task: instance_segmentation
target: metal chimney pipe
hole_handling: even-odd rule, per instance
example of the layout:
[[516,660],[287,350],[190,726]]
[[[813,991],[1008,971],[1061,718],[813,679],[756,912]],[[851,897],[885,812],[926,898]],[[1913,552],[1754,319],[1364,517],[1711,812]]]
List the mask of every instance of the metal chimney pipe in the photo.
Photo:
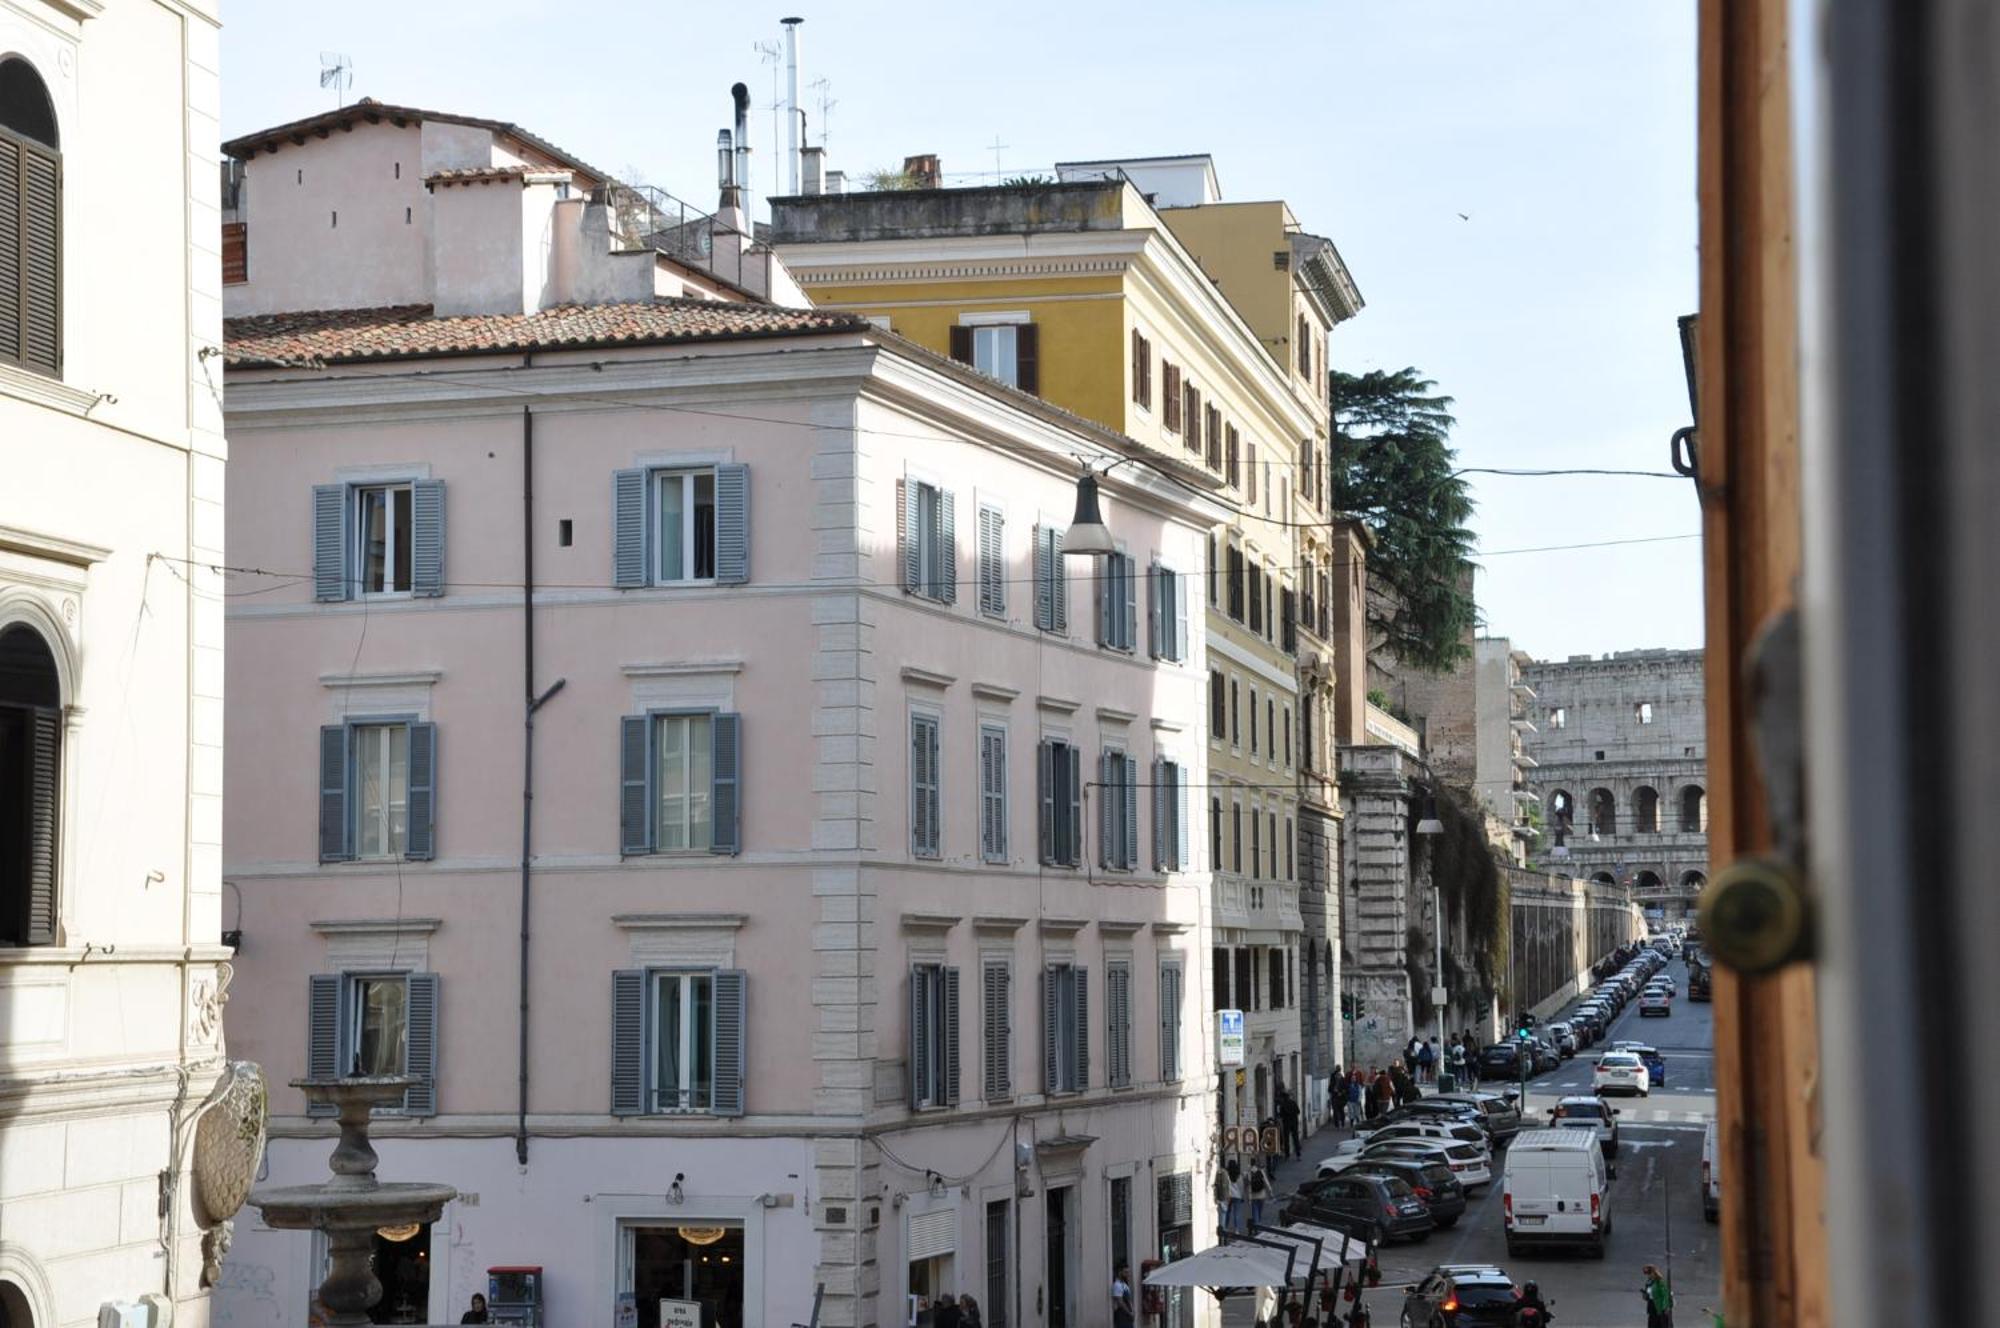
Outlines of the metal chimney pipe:
[[748,193],[750,181],[750,141],[748,127],[750,96],[746,84],[739,82],[733,85],[731,90],[735,111],[735,146],[736,166],[734,184],[741,193],[740,201],[748,217],[749,202]]
[[799,195],[801,188],[801,151],[798,58],[798,27],[804,20],[799,17],[784,18],[787,71],[787,150],[788,190],[791,195]]
[[726,190],[734,184],[734,155],[730,130],[724,129],[718,132],[717,145],[718,187]]

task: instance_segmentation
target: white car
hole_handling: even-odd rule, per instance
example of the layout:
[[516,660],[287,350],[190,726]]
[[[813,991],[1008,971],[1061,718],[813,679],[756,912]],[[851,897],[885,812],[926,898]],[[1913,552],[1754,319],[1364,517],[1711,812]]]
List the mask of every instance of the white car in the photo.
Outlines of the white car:
[[1635,1053],[1612,1051],[1600,1057],[1593,1071],[1592,1091],[1600,1096],[1608,1092],[1630,1093],[1645,1096],[1650,1095],[1650,1077],[1647,1068]]
[[1453,1119],[1441,1118],[1435,1121],[1408,1120],[1373,1128],[1365,1125],[1359,1129],[1355,1138],[1344,1141],[1342,1147],[1351,1145],[1357,1150],[1368,1143],[1395,1138],[1422,1138],[1466,1143],[1481,1147],[1488,1146],[1487,1132],[1478,1125]]
[[1642,1018],[1655,1015],[1670,1017],[1672,1009],[1672,996],[1666,992],[1655,988],[1650,988],[1641,995],[1638,1005],[1639,1014]]
[[1587,1129],[1593,1132],[1605,1157],[1614,1159],[1618,1151],[1617,1109],[1596,1096],[1564,1096],[1549,1111],[1551,1128]]
[[1449,1140],[1430,1140],[1405,1138],[1373,1142],[1352,1153],[1338,1153],[1319,1162],[1316,1173],[1323,1178],[1334,1175],[1364,1162],[1385,1159],[1406,1158],[1442,1163],[1448,1166],[1461,1185],[1467,1188],[1488,1184],[1492,1178],[1490,1159],[1486,1151],[1471,1145]]

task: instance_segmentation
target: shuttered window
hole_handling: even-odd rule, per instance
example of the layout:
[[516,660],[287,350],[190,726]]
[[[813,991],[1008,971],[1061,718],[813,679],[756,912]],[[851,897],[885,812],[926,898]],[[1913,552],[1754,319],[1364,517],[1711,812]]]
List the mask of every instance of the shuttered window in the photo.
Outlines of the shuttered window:
[[1132,1029],[1131,968],[1129,962],[1110,962],[1106,968],[1107,1055],[1107,1082],[1113,1089],[1128,1087],[1132,1084]]
[[746,1056],[746,976],[740,969],[695,970],[633,969],[613,973],[611,1111],[616,1115],[667,1114],[743,1115]]
[[[1227,429],[1226,443],[1223,449],[1224,463],[1223,467],[1228,484],[1235,488],[1242,484],[1241,468],[1241,451],[1240,436],[1235,426],[1231,425]],[[1221,432],[1218,419],[1211,419],[1211,425],[1217,434]]]
[[240,222],[222,224],[222,279],[224,285],[243,284],[248,281],[247,241],[247,224]]
[[63,741],[60,685],[53,654],[40,634],[23,623],[0,629],[0,945],[48,945],[58,939],[58,897]]
[[0,359],[52,377],[62,371],[62,160],[54,113],[42,79],[24,59],[0,58]]
[[1253,505],[1258,501],[1259,481],[1259,467],[1256,444],[1253,440],[1245,446],[1245,458],[1247,470],[1246,483],[1246,500]]
[[1136,623],[1135,560],[1123,552],[1100,555],[1095,561],[1094,593],[1098,644],[1113,649],[1132,651],[1136,649]]
[[398,483],[318,485],[313,492],[315,600],[327,602],[382,595],[441,596],[445,589],[444,481],[416,480]]
[[[1163,428],[1169,432],[1180,432],[1182,425],[1182,394],[1181,371],[1177,366],[1167,362],[1163,358],[1161,362],[1161,396]],[[1188,445],[1195,450],[1199,451],[1199,440],[1195,439]]]
[[1189,624],[1186,575],[1155,562],[1149,569],[1147,579],[1148,647],[1151,657],[1172,662],[1184,662],[1189,656]]
[[1032,323],[954,327],[951,331],[951,358],[971,365],[983,373],[1029,393],[1039,393],[1039,346],[1038,327]]
[[1089,1005],[1087,969],[1070,963],[1047,964],[1042,975],[1044,1089],[1049,1094],[1083,1092],[1089,1083]]
[[1161,963],[1158,975],[1159,1005],[1159,1052],[1160,1076],[1163,1081],[1176,1082],[1182,1078],[1181,1036],[1183,1009],[1184,969],[1179,963]]
[[982,1028],[983,1096],[988,1102],[1002,1101],[1012,1097],[1012,1069],[1011,966],[1003,960],[988,960],[982,966]]
[[704,467],[619,470],[613,475],[613,586],[624,589],[658,585],[710,584],[729,585],[748,582],[750,558],[748,467],[740,463]]
[[1223,674],[1218,670],[1210,670],[1210,738],[1220,741],[1226,738],[1227,715],[1227,686]]
[[910,834],[912,855],[921,858],[937,858],[941,855],[940,740],[938,716],[913,713],[910,720]]
[[1194,384],[1190,382],[1184,385],[1182,392],[1182,423],[1185,430],[1185,439],[1188,450],[1198,453],[1202,451],[1204,441],[1202,423],[1202,394]]
[[1132,382],[1132,400],[1143,409],[1150,409],[1152,404],[1152,353],[1150,341],[1135,328],[1131,332],[1132,350],[1131,378]]
[[657,853],[702,852],[732,855],[741,851],[742,757],[742,717],[736,713],[667,711],[621,717],[620,726],[619,811],[621,852],[627,856]]
[[[352,1075],[410,1076],[418,1081],[405,1091],[400,1111],[411,1116],[436,1115],[440,980],[437,974],[423,972],[349,972],[309,977],[307,1071],[310,1078],[331,1078]],[[312,1106],[308,1115],[333,1115],[333,1107]]]
[[1239,623],[1244,622],[1245,578],[1245,559],[1241,549],[1233,544],[1226,549],[1226,612],[1231,619]]
[[1083,798],[1080,749],[1065,740],[1044,740],[1039,744],[1037,770],[1039,858],[1046,865],[1077,866],[1082,862],[1083,842],[1082,816]]
[[1188,792],[1185,767],[1171,760],[1156,757],[1152,769],[1153,858],[1155,870],[1166,871],[1185,870],[1191,867],[1190,853]]
[[1114,870],[1133,870],[1138,864],[1138,788],[1136,760],[1121,751],[1110,749],[1100,755],[1098,800],[1099,814],[1100,866]]
[[984,724],[980,727],[979,772],[979,805],[981,857],[986,862],[1004,863],[1008,860],[1007,731],[1004,726]]
[[428,860],[435,856],[438,755],[437,725],[407,717],[361,718],[321,728],[318,760],[320,861]]
[[956,602],[956,548],[955,499],[952,492],[929,483],[907,479],[898,482],[897,520],[901,584],[904,592],[945,603]]
[[981,614],[1005,620],[1007,610],[1004,541],[1004,515],[997,507],[981,505],[978,515],[977,569],[979,588],[979,606]]
[[1060,634],[1068,633],[1068,578],[1063,556],[1064,530],[1038,523],[1034,535],[1034,566],[1035,620],[1037,629]]
[[909,977],[908,1061],[911,1108],[921,1109],[955,1105],[959,1099],[959,970],[954,967],[928,963],[912,965]]

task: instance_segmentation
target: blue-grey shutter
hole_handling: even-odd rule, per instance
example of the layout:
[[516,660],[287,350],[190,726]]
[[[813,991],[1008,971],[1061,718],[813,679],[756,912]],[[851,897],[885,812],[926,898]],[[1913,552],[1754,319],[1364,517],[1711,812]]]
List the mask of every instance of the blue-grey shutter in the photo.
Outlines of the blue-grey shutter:
[[937,556],[938,582],[932,588],[933,594],[945,603],[955,603],[957,592],[955,502],[953,492],[940,489],[936,507],[937,517],[934,535]]
[[26,869],[27,943],[33,945],[55,944],[59,936],[59,899],[63,720],[60,709],[38,706],[28,711],[26,780],[29,806],[26,821]]
[[1163,634],[1168,625],[1162,611],[1163,593],[1165,586],[1161,567],[1156,561],[1148,566],[1146,581],[1147,617],[1147,643],[1149,657],[1157,659],[1165,657],[1169,654],[1169,648]]
[[437,1110],[438,1001],[439,993],[438,974],[414,971],[406,977],[406,1073],[418,1081],[405,1091],[403,1106],[404,1113],[413,1116],[434,1116]]
[[434,857],[435,833],[437,726],[433,723],[413,723],[408,726],[408,802],[404,857],[409,860],[429,860]]
[[1171,791],[1167,777],[1168,763],[1156,756],[1152,764],[1151,795],[1153,866],[1156,871],[1170,870],[1169,849],[1169,836],[1170,824],[1167,810]]
[[1118,646],[1122,649],[1136,651],[1137,637],[1136,560],[1127,554],[1115,555],[1114,561],[1117,572],[1117,599],[1120,615]]
[[741,850],[740,812],[741,808],[741,770],[740,715],[733,713],[717,713],[711,720],[712,747],[711,779],[712,853],[734,855]]
[[1120,841],[1122,857],[1121,865],[1128,869],[1136,869],[1138,862],[1138,787],[1136,758],[1126,755],[1118,758],[1122,779],[1122,809]]
[[1162,1079],[1171,1082],[1181,1079],[1180,1052],[1180,1032],[1182,989],[1182,969],[1175,965],[1163,965],[1160,970],[1160,1062]]
[[420,597],[433,597],[444,595],[445,522],[444,481],[432,479],[415,481],[412,485],[412,595]]
[[1099,798],[1099,847],[1100,865],[1109,868],[1117,865],[1121,855],[1116,844],[1117,829],[1115,819],[1115,809],[1118,803],[1116,780],[1118,768],[1116,755],[1108,751],[1101,753],[1098,774]]
[[932,1031],[929,1026],[931,965],[912,965],[908,973],[907,1081],[909,1106],[914,1110],[925,1106],[932,1076],[930,1057]]
[[[323,1080],[342,1077],[345,1067],[340,1065],[344,1014],[344,977],[339,974],[314,974],[309,976],[309,1026],[307,1056],[307,1078]],[[308,1116],[333,1116],[337,1112],[332,1103],[307,1105]]]
[[1053,614],[1053,630],[1060,633],[1068,633],[1068,617],[1067,612],[1069,584],[1063,554],[1066,535],[1064,530],[1050,530],[1049,535],[1051,554]]
[[1058,1025],[1060,1013],[1060,970],[1053,966],[1044,966],[1041,979],[1044,1041],[1044,1088],[1046,1093],[1055,1093],[1062,1089],[1061,1068],[1058,1062]]
[[648,472],[643,469],[627,469],[614,472],[614,546],[613,585],[617,588],[645,587],[649,581],[646,494]]
[[322,862],[346,861],[352,856],[350,844],[350,822],[347,811],[349,780],[348,757],[348,731],[344,725],[330,725],[320,728],[319,761],[319,857]]
[[984,1040],[984,1097],[990,1101],[1002,1100],[1011,1096],[1011,968],[1004,962],[985,964],[983,968],[984,988],[983,1026]]
[[1042,837],[1042,862],[1056,863],[1056,816],[1068,816],[1068,808],[1056,807],[1056,744],[1045,738],[1034,751],[1034,794],[1042,806],[1042,817],[1037,827]]
[[1073,744],[1066,748],[1068,763],[1067,817],[1068,839],[1067,853],[1062,860],[1066,865],[1078,865],[1084,861],[1083,795],[1083,782],[1081,776],[1081,749]]
[[902,589],[907,593],[918,593],[922,588],[920,584],[920,540],[918,510],[918,484],[906,478],[897,480],[897,525]]
[[1096,642],[1102,646],[1115,646],[1115,626],[1116,620],[1115,589],[1117,554],[1098,555],[1093,561],[1093,603],[1095,620]]
[[645,997],[646,975],[644,970],[614,970],[613,991],[611,1066],[611,1112],[615,1115],[637,1115],[645,1113]]
[[1074,1013],[1075,1023],[1073,1043],[1074,1058],[1073,1069],[1073,1082],[1075,1091],[1082,1092],[1089,1088],[1089,1032],[1090,1024],[1087,968],[1076,966],[1071,969],[1074,992]]
[[711,1111],[718,1116],[742,1116],[745,1111],[745,1074],[747,1063],[747,978],[744,970],[719,970],[714,975],[714,1082]]
[[1006,603],[1004,564],[1004,517],[999,510],[982,506],[979,511],[978,530],[977,572],[979,583],[979,604],[981,612],[996,617],[1006,617]]
[[1054,580],[1048,529],[1038,524],[1033,531],[1034,620],[1037,630],[1053,631],[1055,622]]
[[940,852],[939,724],[934,716],[912,715],[910,727],[910,830],[912,855],[920,857],[936,857]]
[[1172,588],[1173,646],[1169,658],[1176,662],[1186,662],[1191,656],[1191,643],[1188,604],[1188,577],[1179,571],[1169,573]]
[[1183,871],[1192,870],[1190,830],[1191,810],[1186,768],[1178,763],[1172,763],[1173,798],[1172,802],[1175,824],[1175,867]]
[[1113,1087],[1124,1087],[1130,1085],[1130,967],[1122,963],[1107,965],[1107,1083]]
[[956,1105],[960,1099],[960,970],[956,967],[946,967],[941,970],[943,984],[942,1005],[943,1037],[942,1042],[943,1058],[944,1098],[946,1105]]
[[347,513],[348,488],[344,483],[313,486],[314,542],[314,597],[316,601],[340,601],[350,598],[352,589],[348,566]]
[[749,510],[747,464],[719,464],[715,470],[715,521],[714,580],[719,584],[742,584],[749,580],[750,553]]
[[651,829],[651,764],[649,756],[650,717],[645,715],[621,716],[620,791],[620,835],[621,853],[629,855],[650,853],[653,849]]

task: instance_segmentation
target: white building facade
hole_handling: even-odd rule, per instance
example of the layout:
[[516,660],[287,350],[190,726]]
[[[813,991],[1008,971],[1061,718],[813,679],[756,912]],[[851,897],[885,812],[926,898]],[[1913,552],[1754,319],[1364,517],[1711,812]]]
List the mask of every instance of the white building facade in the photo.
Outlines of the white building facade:
[[0,7],[0,696],[0,1320],[11,1326],[92,1325],[113,1305],[121,1324],[208,1323],[203,1241],[209,1219],[189,1163],[195,1118],[223,1069],[221,1010],[229,979],[221,910],[223,616],[220,592],[225,458],[221,422],[219,221],[214,161],[218,136],[217,13],[205,0],[105,4],[97,0],[13,0]]

